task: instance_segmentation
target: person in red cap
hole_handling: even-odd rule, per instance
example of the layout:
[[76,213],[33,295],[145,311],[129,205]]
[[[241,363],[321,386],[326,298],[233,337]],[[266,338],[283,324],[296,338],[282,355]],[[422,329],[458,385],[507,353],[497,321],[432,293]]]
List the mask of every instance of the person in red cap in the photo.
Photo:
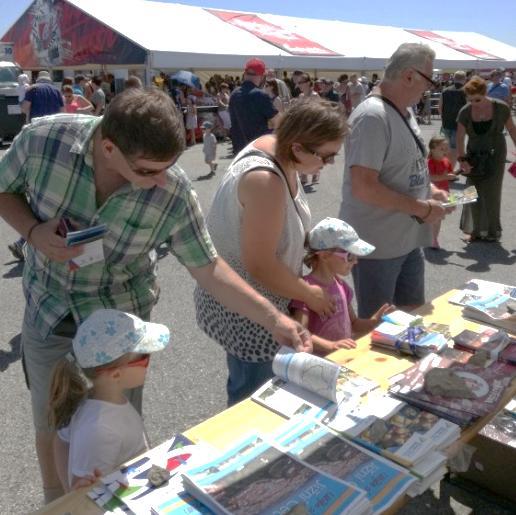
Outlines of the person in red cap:
[[231,137],[233,145],[233,151],[236,155],[249,143],[264,134],[269,133],[274,125],[274,120],[278,112],[274,107],[272,100],[268,94],[260,88],[264,81],[266,69],[265,64],[261,59],[253,58],[246,62],[242,85],[235,89],[231,95],[229,102],[229,111],[231,119]]

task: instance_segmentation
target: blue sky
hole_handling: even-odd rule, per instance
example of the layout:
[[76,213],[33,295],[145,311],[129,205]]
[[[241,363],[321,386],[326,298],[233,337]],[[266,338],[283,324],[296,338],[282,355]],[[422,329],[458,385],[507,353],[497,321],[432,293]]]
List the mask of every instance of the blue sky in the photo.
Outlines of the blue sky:
[[[478,0],[422,0],[327,0],[323,2],[316,0],[199,0],[188,1],[180,0],[176,3],[227,9],[241,10],[326,19],[338,19],[352,22],[398,26],[408,28],[452,30],[478,32],[512,45],[516,47],[516,0],[498,0],[493,4]],[[32,2],[32,0],[0,0],[0,38]],[[364,37],[374,37],[373,33]],[[195,34],[194,27],[191,32]]]

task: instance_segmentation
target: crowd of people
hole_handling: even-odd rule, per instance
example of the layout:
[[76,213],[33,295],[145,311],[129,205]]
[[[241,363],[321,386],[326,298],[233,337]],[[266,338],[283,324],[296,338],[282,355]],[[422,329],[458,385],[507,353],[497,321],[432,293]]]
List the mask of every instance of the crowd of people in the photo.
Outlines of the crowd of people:
[[[487,97],[486,81],[473,75],[463,87],[451,86],[455,101],[461,91],[466,101],[452,117],[447,97],[443,93],[442,117],[457,124],[444,126],[444,136],[431,139],[429,156],[412,106],[435,84],[433,77],[434,51],[424,44],[402,44],[388,60],[382,80],[342,75],[337,82],[313,78],[299,70],[278,80],[259,58],[246,62],[242,79],[214,76],[205,88],[217,103],[222,127],[231,137],[235,155],[217,189],[206,221],[190,181],[176,162],[187,146],[186,132],[196,141],[198,95],[190,88],[169,83],[163,73],[154,79],[156,87],[145,89],[136,81],[116,96],[107,93],[100,78],[89,81],[80,76],[59,91],[52,87],[48,74],[41,73],[34,86],[27,87],[22,101],[30,121],[0,160],[0,216],[23,237],[25,312],[21,338],[36,435],[36,446],[46,503],[77,486],[89,483],[147,447],[141,416],[143,382],[151,354],[167,347],[168,329],[148,321],[159,297],[156,250],[164,243],[197,282],[194,297],[197,324],[226,351],[228,406],[244,399],[272,375],[272,361],[280,344],[323,355],[337,349],[353,348],[357,337],[375,328],[383,314],[395,308],[411,310],[425,303],[423,247],[438,246],[439,225],[452,209],[443,205],[448,199],[447,185],[457,171],[446,155],[454,137],[461,171],[479,191],[479,202],[463,212],[463,228],[475,240],[497,241],[501,234],[499,203],[505,152],[504,127],[516,144],[516,131],[506,101]],[[344,145],[346,154],[340,218],[326,218],[314,226],[303,186],[305,177],[318,178],[327,164],[332,164]],[[62,218],[70,218],[78,229],[101,223],[108,227],[102,242],[103,259],[71,271],[67,263],[83,252],[83,246],[69,247],[58,229]],[[204,120],[204,157],[212,175],[216,169],[216,141],[213,122]],[[91,116],[64,116],[36,111],[40,95],[56,107],[56,112],[88,112]],[[341,277],[353,275],[354,291]],[[350,305],[356,293],[357,313]],[[303,276],[303,263],[311,270]]]

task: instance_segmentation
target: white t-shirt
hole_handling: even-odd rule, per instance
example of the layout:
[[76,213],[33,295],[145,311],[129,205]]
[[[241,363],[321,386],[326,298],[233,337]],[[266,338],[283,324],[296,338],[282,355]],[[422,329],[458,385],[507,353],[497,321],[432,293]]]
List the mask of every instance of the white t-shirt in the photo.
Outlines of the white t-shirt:
[[[397,192],[418,199],[426,199],[430,197],[430,181],[426,157],[422,153],[409,130],[398,113],[380,99],[375,97],[369,97],[353,111],[349,119],[351,131],[345,143],[345,170],[340,218],[351,224],[361,238],[375,246],[377,250],[363,259],[385,259],[396,258],[407,254],[416,248],[431,245],[431,224],[419,224],[407,214],[397,211],[386,210],[360,200],[352,195],[350,168],[355,165],[377,170],[380,183]],[[407,120],[416,134],[421,139],[419,127],[412,113]]]
[[105,474],[109,473],[117,466],[144,451],[147,446],[145,439],[143,422],[140,416],[130,403],[118,404],[92,399],[87,399],[74,414],[68,427],[59,430],[58,434],[61,439],[69,444],[68,479],[70,485],[73,476],[82,477],[93,473],[95,467]]

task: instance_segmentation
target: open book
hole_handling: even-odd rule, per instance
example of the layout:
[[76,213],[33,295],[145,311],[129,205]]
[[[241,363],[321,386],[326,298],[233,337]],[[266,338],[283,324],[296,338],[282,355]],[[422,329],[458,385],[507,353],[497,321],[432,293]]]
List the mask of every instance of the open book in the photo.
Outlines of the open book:
[[260,388],[250,397],[255,401],[280,414],[289,418],[295,415],[302,414],[317,418],[321,418],[341,404],[352,406],[358,403],[361,396],[379,385],[375,382],[367,379],[344,367],[323,358],[301,352],[297,353],[288,347],[281,347],[273,361],[273,371],[277,375]]
[[496,294],[504,294],[516,300],[516,287],[499,283],[477,279],[472,279],[460,287],[458,292],[451,297],[448,302],[459,305],[464,306],[469,302],[490,296]]
[[516,334],[516,299],[505,293],[496,293],[479,299],[470,300],[466,302],[463,311],[463,316],[471,319],[496,326],[506,330],[510,333]]
[[238,444],[202,466],[190,469],[182,476],[186,490],[218,514],[248,515],[297,513],[310,515],[351,514],[363,514],[370,513],[370,505],[367,500],[365,492],[348,483],[325,474],[265,441],[259,435],[252,435]]

